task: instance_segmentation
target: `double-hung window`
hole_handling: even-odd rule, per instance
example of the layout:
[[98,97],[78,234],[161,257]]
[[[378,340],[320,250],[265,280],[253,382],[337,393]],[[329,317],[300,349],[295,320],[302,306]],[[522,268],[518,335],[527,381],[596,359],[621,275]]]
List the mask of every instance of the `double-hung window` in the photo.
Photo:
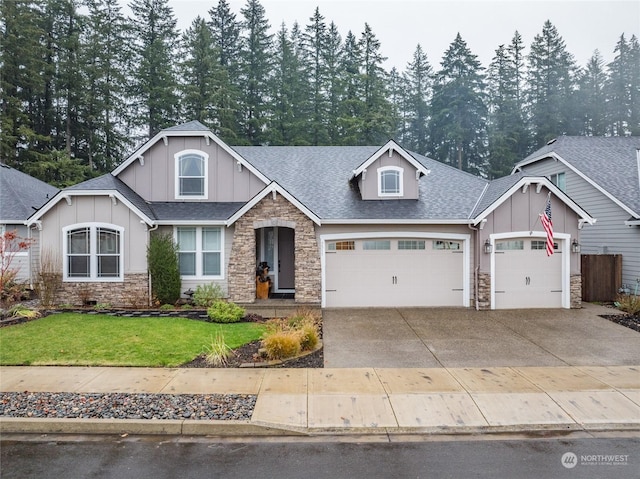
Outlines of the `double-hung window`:
[[222,278],[222,269],[223,233],[221,227],[206,227],[186,226],[184,227],[176,227],[176,241],[178,245],[179,263],[180,273],[182,277],[198,277]]
[[123,228],[113,225],[91,224],[73,225],[63,229],[64,277],[65,281],[123,281]]
[[398,197],[403,195],[403,169],[398,167],[384,167],[378,169],[378,193],[381,197],[385,196],[389,197],[393,196]]
[[208,155],[202,151],[194,150],[184,150],[175,155],[176,199],[207,199],[208,167]]

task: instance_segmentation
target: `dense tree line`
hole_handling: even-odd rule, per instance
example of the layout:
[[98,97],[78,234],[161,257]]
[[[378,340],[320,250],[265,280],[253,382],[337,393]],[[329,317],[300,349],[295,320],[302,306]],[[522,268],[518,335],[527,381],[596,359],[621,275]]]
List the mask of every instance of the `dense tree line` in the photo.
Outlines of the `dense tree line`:
[[22,0],[1,2],[0,98],[0,160],[61,187],[112,169],[132,147],[166,127],[185,120],[198,119],[231,145],[379,145],[394,137],[407,148],[472,173],[492,178],[508,174],[515,162],[557,135],[640,135],[640,48],[637,37],[621,35],[613,47],[615,59],[607,65],[597,50],[584,68],[577,65],[556,28],[548,21],[528,48],[517,31],[509,42],[499,46],[488,68],[483,67],[459,33],[435,67],[419,44],[404,71],[385,71],[381,43],[366,22],[360,35],[349,32],[345,36],[316,9],[305,24],[282,25],[273,32],[260,0],[248,0],[238,14],[232,12],[227,0],[217,0],[204,18],[196,17],[188,29],[181,33],[167,0],[131,0],[132,17],[125,17],[117,0]]

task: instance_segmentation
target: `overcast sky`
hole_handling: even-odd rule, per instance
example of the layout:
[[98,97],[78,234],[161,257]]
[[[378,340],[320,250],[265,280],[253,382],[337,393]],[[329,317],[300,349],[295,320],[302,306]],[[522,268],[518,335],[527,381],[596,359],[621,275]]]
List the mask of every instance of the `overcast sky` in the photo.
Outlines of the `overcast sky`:
[[[521,34],[528,49],[535,35],[541,33],[543,24],[548,19],[554,24],[580,66],[584,66],[595,50],[599,49],[606,62],[614,59],[613,48],[623,32],[628,40],[634,34],[640,38],[640,0],[611,1],[567,0],[554,1],[534,0],[504,0],[500,1],[470,0],[261,0],[274,33],[283,22],[290,28],[296,20],[302,26],[307,24],[317,5],[328,23],[335,22],[343,38],[350,29],[359,38],[367,22],[381,43],[382,54],[389,59],[384,66],[388,69],[394,66],[403,71],[410,60],[417,44],[421,44],[435,70],[439,69],[443,54],[459,32],[473,53],[477,55],[484,66],[488,66],[499,44],[509,44],[516,30]],[[208,11],[218,0],[170,0],[169,4],[174,10],[180,30],[187,29],[197,14],[208,20]],[[229,0],[230,8],[240,20],[240,9],[246,4],[246,0]]]

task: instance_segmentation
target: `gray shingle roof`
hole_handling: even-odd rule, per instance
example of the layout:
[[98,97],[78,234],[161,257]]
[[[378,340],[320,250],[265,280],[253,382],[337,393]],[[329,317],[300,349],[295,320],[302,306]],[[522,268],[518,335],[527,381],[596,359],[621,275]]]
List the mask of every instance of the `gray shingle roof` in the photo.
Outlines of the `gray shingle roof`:
[[349,181],[353,171],[379,149],[379,146],[350,146],[296,147],[260,146],[256,147],[232,147],[241,155],[265,175],[279,184],[322,220],[383,220],[387,219],[444,220],[466,219],[471,212],[486,183],[483,179],[463,172],[418,154],[411,153],[413,157],[431,171],[430,175],[420,178],[420,200],[361,200],[359,194]]
[[229,218],[242,207],[246,203],[238,202],[224,202],[220,203],[208,202],[204,203],[198,202],[153,202],[149,203],[155,214],[155,219],[159,221],[173,221],[177,220],[190,221],[223,221]]
[[478,216],[489,207],[520,180],[524,175],[521,173],[515,173],[515,174],[493,180],[489,183],[487,187],[475,208],[470,217],[474,218]]
[[58,189],[37,179],[8,166],[4,164],[0,163],[0,222],[8,223],[11,222],[17,222],[21,223],[28,219],[31,215],[58,192]]
[[193,120],[186,123],[163,129],[163,131],[210,131],[210,129],[197,120]]
[[562,136],[527,157],[520,163],[525,164],[534,159],[554,152],[567,162],[633,211],[640,216],[640,174],[636,150],[640,148],[640,137],[588,137]]

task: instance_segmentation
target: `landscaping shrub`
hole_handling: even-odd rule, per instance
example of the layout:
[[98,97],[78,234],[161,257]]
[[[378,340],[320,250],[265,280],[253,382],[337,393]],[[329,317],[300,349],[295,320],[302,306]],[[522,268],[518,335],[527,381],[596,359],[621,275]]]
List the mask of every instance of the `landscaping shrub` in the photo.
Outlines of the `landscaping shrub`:
[[245,310],[241,307],[232,302],[217,300],[212,306],[208,308],[207,313],[211,321],[218,323],[232,323],[240,321],[245,316]]
[[170,304],[162,304],[159,309],[162,311],[171,311],[175,309],[174,305]]
[[296,331],[285,331],[281,330],[270,333],[263,339],[262,344],[269,359],[284,359],[296,356],[301,351],[300,342],[300,334]]
[[55,303],[58,293],[62,286],[62,273],[60,269],[61,262],[58,256],[50,249],[44,249],[41,254],[40,267],[38,273],[38,285],[40,300],[43,307],[52,307]]
[[224,296],[221,288],[218,284],[210,283],[211,284],[198,285],[193,296],[193,300],[195,305],[201,307],[209,308],[217,301],[221,300]]
[[622,311],[626,312],[632,315],[640,314],[640,296],[630,295],[619,295],[615,303],[615,306]]
[[179,299],[180,295],[181,281],[180,277],[177,246],[175,243],[171,234],[159,234],[151,236],[150,242],[147,251],[147,257],[151,279],[152,295],[160,304],[173,304]]
[[212,337],[209,345],[205,347],[204,358],[206,363],[211,366],[216,367],[225,366],[227,363],[232,351],[226,343],[222,332],[218,332],[215,337]]
[[31,309],[21,304],[15,304],[9,311],[9,316],[13,318],[19,318],[34,319],[40,317],[40,312],[36,310]]
[[310,323],[305,323],[300,326],[299,330],[300,336],[300,346],[302,351],[312,350],[317,346],[319,339],[317,330],[314,324]]

